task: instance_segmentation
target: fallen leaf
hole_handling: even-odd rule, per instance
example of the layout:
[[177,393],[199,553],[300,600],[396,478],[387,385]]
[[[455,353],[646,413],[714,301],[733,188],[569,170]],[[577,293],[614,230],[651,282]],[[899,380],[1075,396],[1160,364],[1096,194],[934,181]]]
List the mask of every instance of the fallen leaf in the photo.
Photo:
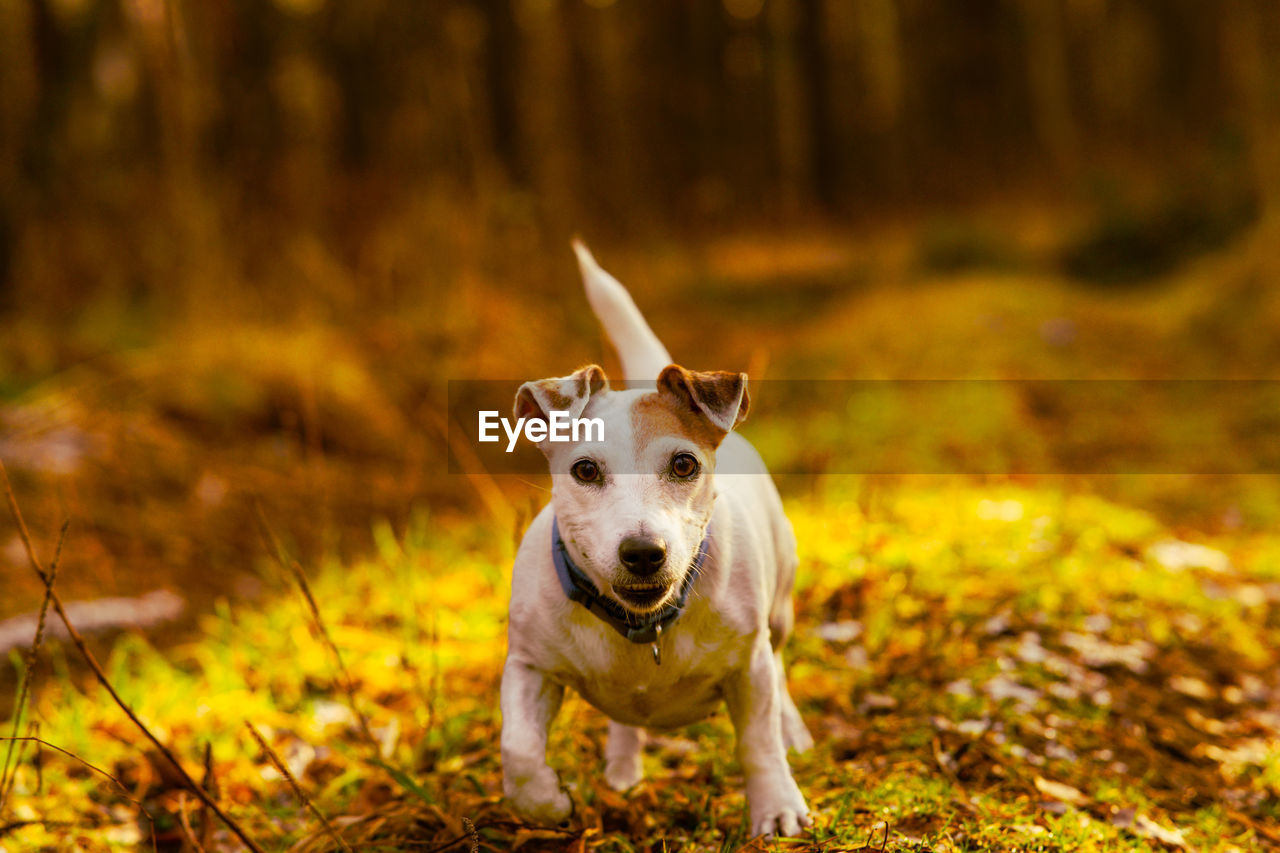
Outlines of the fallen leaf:
[[1126,644],[1113,644],[1092,635],[1064,631],[1060,636],[1062,643],[1077,652],[1088,667],[1099,668],[1111,665],[1123,665],[1136,674],[1143,674],[1148,670],[1149,662],[1158,649],[1150,642],[1142,638]]
[[1020,705],[1029,706],[1034,705],[1042,696],[1041,692],[1001,675],[998,675],[988,680],[983,686],[984,692],[992,699],[998,701],[1006,699],[1013,699]]
[[827,642],[840,643],[852,642],[862,635],[863,629],[862,623],[855,620],[840,620],[842,621],[825,623],[819,627],[817,632],[819,637]]
[[898,701],[891,696],[877,693],[866,693],[859,704],[858,709],[860,713],[866,714],[883,713],[891,710],[897,707]]
[[1150,547],[1147,552],[1149,558],[1168,569],[1175,571],[1190,569],[1203,569],[1217,573],[1224,573],[1230,569],[1230,560],[1225,553],[1205,546],[1176,540],[1165,540]]
[[564,840],[564,833],[551,830],[522,828],[516,831],[511,848],[513,851],[519,849],[526,844],[533,841],[554,840]]
[[1034,780],[1035,787],[1042,793],[1055,800],[1077,806],[1082,806],[1090,802],[1090,798],[1078,789],[1066,784],[1050,780],[1042,776],[1037,775]]
[[1148,818],[1144,815],[1138,814],[1135,819],[1131,830],[1140,836],[1157,840],[1165,844],[1178,848],[1185,849],[1187,845],[1181,830],[1166,828]]
[[1168,682],[1170,688],[1177,692],[1192,698],[1203,700],[1208,700],[1214,697],[1214,689],[1201,679],[1182,675],[1172,675]]

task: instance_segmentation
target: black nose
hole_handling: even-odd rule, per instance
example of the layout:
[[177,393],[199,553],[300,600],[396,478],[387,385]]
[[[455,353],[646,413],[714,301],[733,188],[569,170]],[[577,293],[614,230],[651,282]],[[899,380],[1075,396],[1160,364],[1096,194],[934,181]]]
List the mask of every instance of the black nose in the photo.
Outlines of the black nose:
[[665,543],[660,539],[641,537],[628,537],[619,545],[619,559],[628,570],[637,575],[649,575],[657,572],[665,564],[666,552]]

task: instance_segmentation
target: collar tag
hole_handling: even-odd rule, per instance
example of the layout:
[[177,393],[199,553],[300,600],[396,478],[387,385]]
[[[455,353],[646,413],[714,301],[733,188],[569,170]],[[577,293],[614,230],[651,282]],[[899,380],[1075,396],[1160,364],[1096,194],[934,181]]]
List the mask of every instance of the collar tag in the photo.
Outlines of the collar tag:
[[662,626],[659,622],[655,627],[655,637],[651,647],[655,665],[661,665],[661,652],[659,644],[661,638]]

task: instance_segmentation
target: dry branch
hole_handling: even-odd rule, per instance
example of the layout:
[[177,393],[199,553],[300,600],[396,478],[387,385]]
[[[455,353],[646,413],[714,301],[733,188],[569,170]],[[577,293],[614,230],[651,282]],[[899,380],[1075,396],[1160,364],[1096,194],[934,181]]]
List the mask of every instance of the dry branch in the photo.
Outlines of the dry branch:
[[[201,786],[212,799],[218,796],[212,756],[211,743],[206,740],[203,758],[204,775],[201,781]],[[200,846],[208,850],[211,841],[212,823],[209,817],[209,810],[207,805],[202,802],[200,814],[201,828]]]
[[[0,771],[0,816],[4,813],[10,792],[17,775],[17,764],[13,765],[13,777],[10,776],[11,761],[24,709],[29,696],[33,671],[43,639],[53,586],[55,581],[63,547],[70,524],[69,518],[62,524],[53,559],[48,572],[49,576],[37,621],[36,633],[26,660],[26,666],[22,677],[17,700],[14,707],[11,737],[7,748],[3,767]],[[8,487],[7,473],[4,480]]]
[[254,726],[246,720],[246,726],[260,747],[276,768],[285,778],[299,800],[321,823],[332,838],[348,853],[353,853],[351,848],[336,829],[305,792],[289,769]]
[[16,830],[31,826],[40,826],[46,829],[57,828],[69,828],[77,825],[73,822],[52,820],[35,819],[31,820],[18,820],[3,824],[0,824],[0,838]]
[[232,832],[254,853],[263,853],[262,848],[195,782],[168,747],[157,738],[118,694],[83,638],[68,617],[62,602],[52,584],[52,578],[41,566],[33,548],[30,536],[13,491],[4,464],[0,460],[0,477],[3,481],[10,510],[17,526],[31,566],[45,585],[46,592],[72,640],[100,684],[140,731],[176,769],[183,784],[223,821]]
[[464,816],[461,820],[468,835],[470,844],[469,853],[479,853],[480,842],[476,828],[473,823],[469,818]]
[[187,813],[186,792],[179,792],[179,799],[177,812],[179,820],[179,826],[184,839],[196,853],[205,853],[206,848],[196,837],[189,820]]
[[34,743],[62,754],[82,765],[91,771],[104,777],[113,783],[119,788],[125,798],[134,804],[144,814],[154,828],[154,819],[142,803],[131,795],[129,790],[117,777],[64,748],[38,737],[30,736],[23,736],[14,738],[2,738],[11,742],[17,741]]

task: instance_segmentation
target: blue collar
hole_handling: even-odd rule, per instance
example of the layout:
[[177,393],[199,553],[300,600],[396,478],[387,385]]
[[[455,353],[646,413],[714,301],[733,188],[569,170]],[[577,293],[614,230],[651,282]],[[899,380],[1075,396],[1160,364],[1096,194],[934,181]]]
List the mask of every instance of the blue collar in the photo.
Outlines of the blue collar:
[[664,630],[670,627],[680,616],[690,594],[694,581],[700,573],[708,552],[709,534],[700,544],[698,553],[676,599],[658,610],[642,616],[632,613],[612,599],[602,596],[587,576],[572,562],[560,533],[557,520],[553,515],[552,530],[552,552],[553,560],[562,588],[569,599],[582,605],[628,640],[635,643],[653,643],[655,662],[661,663],[657,642]]

